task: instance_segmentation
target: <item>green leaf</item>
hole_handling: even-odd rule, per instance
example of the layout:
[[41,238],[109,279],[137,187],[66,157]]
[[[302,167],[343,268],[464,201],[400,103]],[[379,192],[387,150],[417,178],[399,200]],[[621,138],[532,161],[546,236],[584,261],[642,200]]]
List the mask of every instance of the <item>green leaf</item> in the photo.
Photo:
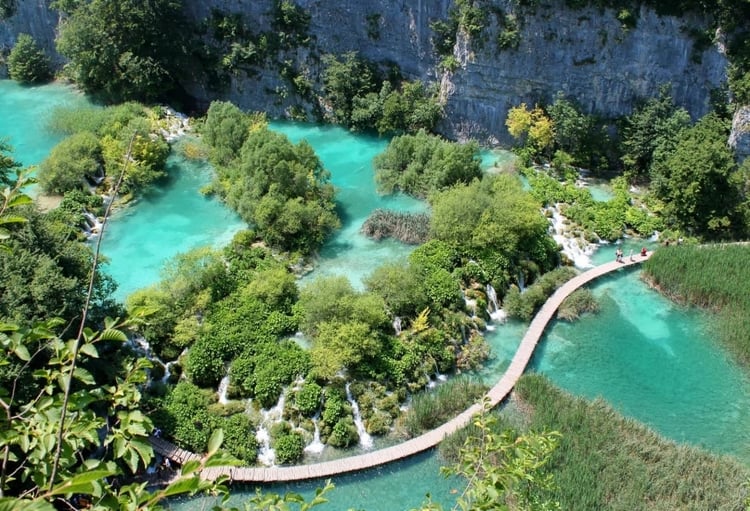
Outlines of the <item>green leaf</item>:
[[27,348],[23,344],[19,344],[14,347],[14,352],[17,357],[23,361],[29,361],[31,357],[29,352]]
[[196,460],[192,460],[187,462],[182,466],[182,475],[188,475],[193,473],[197,471],[200,467],[200,462]]
[[84,354],[90,356],[88,357],[97,358],[99,357],[98,352],[96,348],[93,344],[87,344],[89,343],[81,345],[81,346],[79,351]]
[[76,367],[74,372],[74,376],[79,380],[89,385],[94,385],[95,381],[93,377],[89,371],[80,367]]
[[105,478],[115,474],[115,472],[107,469],[89,470],[78,474],[58,485],[51,490],[49,495],[59,495],[75,493],[94,493],[96,489]]
[[106,329],[102,331],[99,337],[101,340],[108,341],[114,341],[125,342],[128,340],[126,335],[122,331],[115,329]]
[[7,498],[0,498],[0,511],[55,511],[55,508],[49,503],[44,501],[19,499],[11,497]]
[[11,216],[10,215],[6,216],[0,217],[0,225],[8,224],[13,223],[24,223],[28,221],[28,219],[24,217],[20,216]]
[[163,491],[163,496],[166,497],[188,493],[194,493],[199,487],[199,478],[194,476],[189,478],[182,478],[168,485]]
[[208,456],[212,455],[217,452],[220,447],[223,441],[223,431],[221,428],[217,428],[212,434],[209,440],[208,445]]
[[30,196],[23,194],[17,194],[12,198],[8,201],[7,206],[8,208],[13,207],[30,204],[34,201],[32,199]]

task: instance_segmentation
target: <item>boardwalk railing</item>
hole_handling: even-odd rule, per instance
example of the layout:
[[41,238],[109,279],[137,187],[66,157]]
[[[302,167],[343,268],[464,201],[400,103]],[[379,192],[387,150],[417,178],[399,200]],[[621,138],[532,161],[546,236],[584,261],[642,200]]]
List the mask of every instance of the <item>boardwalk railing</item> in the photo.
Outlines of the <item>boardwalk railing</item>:
[[[292,466],[254,467],[217,467],[206,469],[200,474],[203,479],[211,480],[227,474],[231,480],[241,482],[269,482],[292,481],[328,477],[339,474],[363,470],[408,457],[436,446],[447,436],[468,425],[474,416],[482,411],[482,404],[477,403],[441,426],[419,436],[394,446],[341,459],[313,464]],[[524,336],[508,368],[497,384],[488,391],[486,397],[492,407],[496,406],[508,396],[527,366],[546,327],[560,305],[571,293],[589,282],[611,272],[643,262],[651,256],[651,251],[645,256],[637,255],[620,262],[604,263],[575,277],[556,290],[535,316]],[[151,437],[155,451],[179,463],[201,457],[196,454],[185,451],[162,439]]]

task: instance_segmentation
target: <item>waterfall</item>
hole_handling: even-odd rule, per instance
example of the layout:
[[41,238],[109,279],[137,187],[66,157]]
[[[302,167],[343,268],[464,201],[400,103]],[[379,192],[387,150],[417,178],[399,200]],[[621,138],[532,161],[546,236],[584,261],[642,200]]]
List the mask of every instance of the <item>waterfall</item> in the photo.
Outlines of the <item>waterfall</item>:
[[275,461],[275,451],[270,445],[270,434],[267,428],[263,424],[257,428],[256,437],[259,446],[258,457],[258,461],[262,464],[268,466],[273,466]]
[[525,288],[525,276],[522,270],[519,270],[518,279],[518,286],[520,291],[523,292]]
[[164,375],[161,380],[162,384],[167,384],[169,381],[171,374],[170,369],[170,365],[174,363],[175,362],[167,362],[164,366]]
[[565,226],[565,219],[559,210],[557,205],[550,208],[551,216],[550,220],[552,237],[558,244],[562,246],[562,253],[566,255],[574,264],[578,268],[589,268],[593,267],[590,257],[597,246],[581,238],[575,238],[566,233]]
[[318,421],[318,415],[312,419],[314,426],[314,434],[312,442],[304,448],[305,452],[313,454],[320,454],[324,450],[325,446],[321,441],[320,437],[320,433]]
[[365,449],[370,449],[373,445],[372,437],[367,433],[360,413],[358,405],[355,400],[354,400],[350,390],[350,385],[348,382],[345,387],[347,400],[348,400],[352,407],[355,425],[359,435],[359,445]]
[[218,393],[218,403],[225,405],[228,403],[227,394],[229,383],[229,375],[225,375],[220,381],[217,393]]
[[466,308],[471,311],[471,316],[474,317],[476,316],[476,312],[477,302],[475,299],[471,299],[465,296],[464,295],[464,300]]
[[506,322],[507,316],[504,310],[499,307],[496,291],[492,285],[488,283],[486,286],[487,306],[487,311],[492,321],[501,323]]
[[91,237],[99,233],[103,225],[96,216],[91,213],[85,210],[83,213],[86,223],[85,231],[87,236]]
[[283,391],[276,406],[268,410],[261,410],[262,419],[256,433],[256,438],[259,444],[259,449],[258,460],[263,464],[267,466],[272,466],[275,462],[275,452],[270,443],[271,439],[269,429],[270,426],[282,420],[286,397]]
[[402,333],[402,321],[400,317],[399,316],[395,316],[395,317],[392,324],[395,332],[395,335],[398,336]]

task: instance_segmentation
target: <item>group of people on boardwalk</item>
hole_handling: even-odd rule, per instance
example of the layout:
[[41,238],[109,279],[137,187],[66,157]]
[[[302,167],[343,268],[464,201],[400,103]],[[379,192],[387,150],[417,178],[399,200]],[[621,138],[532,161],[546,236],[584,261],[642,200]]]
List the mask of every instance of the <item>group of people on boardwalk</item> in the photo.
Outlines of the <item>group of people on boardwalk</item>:
[[[623,263],[624,261],[622,248],[618,247],[615,254],[616,256],[616,262],[618,262]],[[646,247],[643,247],[640,253],[643,258],[647,255],[647,251]],[[633,254],[633,250],[631,249],[629,256],[629,260],[632,262],[635,260]]]

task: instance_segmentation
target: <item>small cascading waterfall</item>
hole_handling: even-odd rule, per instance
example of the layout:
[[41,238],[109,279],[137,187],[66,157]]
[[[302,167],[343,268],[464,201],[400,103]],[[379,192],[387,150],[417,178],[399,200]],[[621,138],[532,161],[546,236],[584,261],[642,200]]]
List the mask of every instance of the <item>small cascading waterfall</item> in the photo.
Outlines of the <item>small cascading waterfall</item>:
[[465,296],[464,297],[464,301],[467,309],[471,311],[471,316],[474,317],[476,316],[477,301],[475,299],[471,299]]
[[88,237],[94,236],[98,234],[101,230],[103,224],[97,217],[88,211],[84,211],[83,215],[85,219],[86,223],[86,227],[85,232]]
[[218,397],[218,403],[225,405],[229,402],[227,397],[227,393],[229,385],[229,376],[225,375],[221,380],[217,391]]
[[393,321],[393,326],[395,333],[396,336],[399,336],[402,332],[402,321],[400,317],[396,315]]
[[518,278],[518,286],[520,291],[523,292],[525,289],[525,276],[523,271],[519,269]]
[[282,420],[286,396],[283,391],[277,405],[270,409],[261,411],[262,419],[257,429],[256,436],[259,446],[258,461],[264,465],[271,466],[275,464],[275,451],[271,446],[270,427],[274,424]]
[[486,286],[487,306],[488,305],[487,311],[492,321],[501,323],[505,321],[507,316],[504,311],[500,308],[497,296],[496,291],[492,285],[488,283]]
[[560,212],[559,207],[556,205],[549,208],[551,213],[550,222],[551,226],[550,233],[555,241],[562,246],[562,253],[566,255],[574,264],[578,268],[588,268],[593,267],[590,257],[597,246],[582,239],[572,237],[565,234],[565,219]]
[[363,422],[357,402],[354,400],[350,390],[350,385],[348,382],[345,387],[347,399],[352,407],[355,425],[359,435],[359,445],[364,449],[369,449],[373,447],[373,439],[367,432]]
[[164,374],[161,380],[162,384],[166,384],[168,383],[171,376],[171,372],[170,367],[174,362],[167,362],[164,366]]
[[325,446],[320,439],[319,418],[318,415],[312,419],[314,426],[314,434],[312,442],[305,447],[304,451],[311,454],[320,454],[324,450]]

